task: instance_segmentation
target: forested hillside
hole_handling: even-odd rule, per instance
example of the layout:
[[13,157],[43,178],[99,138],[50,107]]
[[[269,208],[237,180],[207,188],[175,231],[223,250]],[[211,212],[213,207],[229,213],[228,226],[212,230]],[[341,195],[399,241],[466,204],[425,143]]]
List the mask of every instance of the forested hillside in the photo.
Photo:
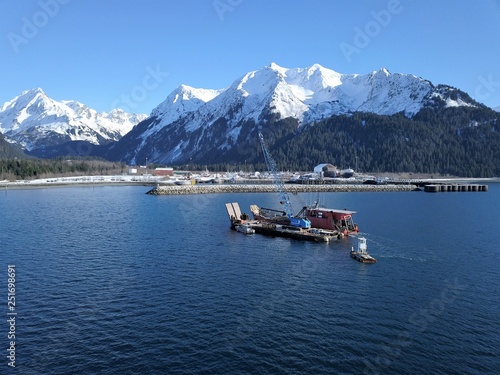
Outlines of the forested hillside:
[[9,142],[5,141],[4,137],[0,132],[0,159],[7,158],[18,158],[25,157],[24,153],[23,152],[20,147],[9,143]]
[[70,160],[61,157],[56,159],[37,159],[33,158],[21,159],[0,159],[0,169],[1,173],[0,180],[5,179],[11,180],[24,179],[49,178],[55,176],[88,175],[101,175],[118,174],[126,172],[126,165],[122,163],[117,163],[89,158],[78,158]]
[[358,170],[368,172],[407,172],[436,173],[467,177],[491,177],[500,175],[500,135],[498,130],[500,115],[486,108],[457,107],[438,110],[424,109],[411,119],[399,114],[391,116],[382,116],[365,113],[356,113],[352,115],[335,116],[307,127],[293,136],[294,127],[282,124],[276,128],[281,133],[278,138],[273,134],[268,135],[273,155],[280,166],[295,170],[309,170],[319,163],[327,162],[335,164],[340,168],[358,165]]

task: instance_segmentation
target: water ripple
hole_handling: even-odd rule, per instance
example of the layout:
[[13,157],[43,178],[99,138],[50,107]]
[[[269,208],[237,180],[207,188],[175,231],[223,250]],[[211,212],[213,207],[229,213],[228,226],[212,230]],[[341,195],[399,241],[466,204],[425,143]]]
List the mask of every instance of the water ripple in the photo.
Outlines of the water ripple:
[[[381,193],[325,194],[326,205],[345,206],[359,210],[358,220],[368,241],[369,250],[379,261],[374,266],[354,262],[347,254],[356,241],[353,237],[327,244],[300,243],[285,239],[242,235],[229,229],[223,203],[237,200],[244,209],[254,202],[273,207],[275,195],[232,194],[197,197],[151,197],[144,194],[146,188],[101,188],[11,191],[0,200],[2,216],[2,262],[16,263],[19,319],[17,323],[19,374],[136,374],[141,373],[202,374],[407,373],[495,373],[499,367],[500,326],[496,323],[500,310],[497,263],[480,254],[500,239],[493,226],[500,221],[492,200],[500,193],[494,186],[484,195],[449,195],[439,200],[424,194]],[[459,217],[480,210],[491,227],[480,236],[464,236],[468,229]],[[438,228],[427,220],[428,212],[415,209],[429,206],[429,198],[440,222],[450,222],[450,226]]]

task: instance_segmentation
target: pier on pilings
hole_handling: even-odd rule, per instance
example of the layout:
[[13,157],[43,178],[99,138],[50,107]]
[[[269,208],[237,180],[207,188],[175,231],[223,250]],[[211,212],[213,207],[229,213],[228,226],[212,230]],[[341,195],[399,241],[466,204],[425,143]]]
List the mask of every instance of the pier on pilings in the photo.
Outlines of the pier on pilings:
[[424,191],[427,192],[434,192],[432,193],[439,192],[488,192],[488,185],[468,184],[450,184],[452,185],[444,184],[431,184],[424,186]]

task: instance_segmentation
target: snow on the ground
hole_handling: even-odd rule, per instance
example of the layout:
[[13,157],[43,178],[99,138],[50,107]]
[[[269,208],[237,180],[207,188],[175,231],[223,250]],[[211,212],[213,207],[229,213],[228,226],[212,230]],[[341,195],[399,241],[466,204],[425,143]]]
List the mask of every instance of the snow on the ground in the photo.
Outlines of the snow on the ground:
[[164,179],[164,176],[142,175],[103,175],[101,176],[83,176],[61,177],[27,180],[19,180],[11,182],[6,180],[0,181],[0,185],[11,186],[9,185],[16,186],[44,185],[77,184],[90,184],[113,183],[153,183],[158,182]]

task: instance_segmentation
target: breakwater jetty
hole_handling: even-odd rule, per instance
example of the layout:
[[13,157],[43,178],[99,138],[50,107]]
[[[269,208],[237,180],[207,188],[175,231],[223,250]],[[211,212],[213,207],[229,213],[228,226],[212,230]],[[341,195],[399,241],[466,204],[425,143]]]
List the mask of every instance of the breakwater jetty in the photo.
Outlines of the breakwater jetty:
[[[212,185],[206,184],[196,184],[198,185],[164,186],[157,186],[145,194],[154,195],[175,195],[198,194],[240,193],[263,193],[276,192],[275,186],[271,184],[232,184],[222,185],[216,184]],[[301,192],[405,192],[419,190],[416,185],[359,185],[349,184],[343,185],[339,184],[333,185],[303,185],[287,185],[286,189],[289,194],[295,194]]]

